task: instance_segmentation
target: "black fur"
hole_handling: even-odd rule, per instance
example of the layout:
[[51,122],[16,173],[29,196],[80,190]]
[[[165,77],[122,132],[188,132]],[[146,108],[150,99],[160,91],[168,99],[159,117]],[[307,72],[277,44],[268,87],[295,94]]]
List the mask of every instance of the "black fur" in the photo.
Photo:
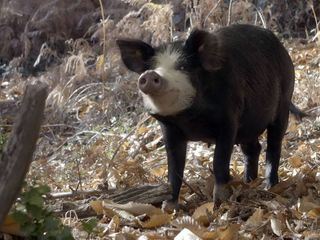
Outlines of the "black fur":
[[[185,162],[187,141],[202,141],[216,144],[214,156],[214,174],[216,187],[227,184],[230,179],[229,166],[232,151],[234,144],[240,144],[245,156],[245,181],[251,181],[257,177],[259,155],[261,150],[258,138],[266,129],[268,134],[266,158],[267,166],[266,176],[268,185],[272,186],[278,182],[278,170],[281,151],[281,143],[287,127],[289,110],[296,114],[301,112],[291,102],[294,85],[294,67],[290,57],[284,47],[271,31],[250,25],[233,25],[219,30],[213,33],[197,30],[193,31],[186,42],[175,43],[185,56],[184,61],[177,63],[178,67],[183,66],[197,92],[196,96],[191,106],[178,114],[171,116],[152,115],[160,122],[163,133],[168,159],[169,180],[173,189],[173,201],[177,202],[182,181]],[[152,57],[162,48],[156,48],[154,54],[147,59],[152,62]],[[215,197],[218,201],[221,196],[217,192]]]

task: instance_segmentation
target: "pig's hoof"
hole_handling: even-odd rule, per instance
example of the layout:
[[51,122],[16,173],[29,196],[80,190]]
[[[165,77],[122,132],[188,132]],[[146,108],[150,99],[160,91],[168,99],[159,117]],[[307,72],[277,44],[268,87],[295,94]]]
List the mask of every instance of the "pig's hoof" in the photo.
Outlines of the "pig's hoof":
[[267,178],[266,185],[266,189],[270,189],[271,188],[277,184],[279,183],[278,176],[273,177]]
[[228,200],[232,194],[232,190],[229,184],[222,184],[220,185],[216,185],[214,186],[213,197],[213,201],[215,206],[220,206],[222,202],[224,202]]
[[174,210],[178,211],[179,210],[179,206],[178,201],[163,201],[162,206],[162,210],[166,212],[170,213],[174,212]]

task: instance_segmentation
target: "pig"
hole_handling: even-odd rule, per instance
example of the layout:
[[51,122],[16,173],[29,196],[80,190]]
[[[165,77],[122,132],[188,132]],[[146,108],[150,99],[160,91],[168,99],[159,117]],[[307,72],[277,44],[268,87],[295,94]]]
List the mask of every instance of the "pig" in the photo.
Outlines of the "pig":
[[290,111],[299,117],[305,116],[303,112],[294,105],[291,100],[293,94],[295,77],[293,63],[287,51],[278,39],[271,31],[256,26],[239,24],[225,27],[213,32],[197,29],[193,30],[185,41],[176,41],[156,47],[136,39],[118,39],[117,43],[123,63],[130,70],[139,74],[138,87],[145,107],[152,116],[157,119],[161,127],[168,161],[168,179],[172,189],[171,206],[178,206],[179,193],[182,183],[186,158],[187,141],[202,141],[209,144],[215,143],[213,167],[214,182],[213,199],[216,204],[226,201],[231,194],[229,165],[234,145],[239,144],[244,155],[244,181],[249,182],[257,178],[258,172],[258,161],[261,148],[258,137],[267,129],[266,170],[265,174],[267,188],[277,184],[279,180],[278,173],[282,142],[287,126]]

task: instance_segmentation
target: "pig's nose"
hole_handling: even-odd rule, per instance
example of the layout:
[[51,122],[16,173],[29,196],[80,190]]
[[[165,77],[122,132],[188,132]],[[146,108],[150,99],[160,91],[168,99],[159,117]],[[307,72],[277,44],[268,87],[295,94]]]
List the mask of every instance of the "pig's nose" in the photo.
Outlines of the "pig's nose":
[[151,70],[144,72],[139,78],[138,82],[138,86],[141,91],[146,94],[153,94],[160,90],[162,86],[163,82],[163,80],[159,74],[152,70]]

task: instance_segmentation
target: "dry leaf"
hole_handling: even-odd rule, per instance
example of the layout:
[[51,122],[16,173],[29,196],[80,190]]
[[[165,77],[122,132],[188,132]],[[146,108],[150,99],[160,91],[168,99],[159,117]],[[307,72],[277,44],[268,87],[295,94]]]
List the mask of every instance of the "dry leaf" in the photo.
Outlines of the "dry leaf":
[[188,229],[186,228],[185,228],[173,239],[176,240],[201,240],[201,238],[200,238],[195,234]]
[[289,158],[289,162],[292,167],[295,168],[299,168],[303,165],[303,161],[301,157],[297,156],[292,156],[294,157]]
[[119,231],[118,230],[120,226],[120,219],[118,215],[115,215],[115,217],[114,215],[108,225],[108,229],[113,232]]
[[149,128],[148,128],[144,126],[140,126],[137,130],[137,134],[140,135],[141,135],[149,131]]
[[139,221],[139,224],[144,228],[153,228],[161,226],[169,223],[171,219],[171,214],[163,213],[162,214],[158,214],[154,215],[151,216],[150,219],[145,222]]
[[96,200],[95,201],[91,201],[90,204],[90,205],[96,213],[97,215],[101,215],[103,214],[103,210],[102,201]]
[[149,216],[156,214],[160,214],[159,215],[163,213],[161,209],[157,208],[150,204],[146,204],[130,202],[125,204],[120,204],[114,203],[110,201],[103,201],[103,208],[105,208],[121,210],[125,211],[135,216],[146,214]]
[[313,231],[304,231],[303,234],[305,238],[306,239],[311,240],[315,240],[320,239],[320,232],[317,230]]
[[101,56],[98,56],[96,63],[96,71],[98,72],[102,72],[104,68],[105,58],[104,60],[104,55],[99,55]]
[[295,192],[297,196],[299,196],[306,195],[308,192],[308,188],[307,190],[306,184],[303,178],[298,178],[296,181],[296,188]]
[[106,239],[124,240],[135,240],[137,239],[135,235],[130,233],[124,233],[121,232],[117,233],[113,233],[107,236],[110,237]]
[[[122,218],[131,222],[136,221],[136,217],[132,214],[124,210],[114,209],[113,210],[114,212]],[[108,211],[110,209],[104,209]]]
[[219,239],[224,240],[235,240],[239,238],[239,233],[240,225],[238,224],[229,224],[229,225],[222,227],[218,228],[217,233],[218,233]]
[[298,201],[298,210],[301,212],[309,212],[310,210],[320,208],[320,206],[318,204],[314,203],[313,199],[312,198],[308,196],[305,196],[301,198]]
[[0,227],[0,232],[10,234],[17,236],[23,236],[22,231],[21,233],[20,225],[9,215],[10,216],[6,216],[4,221],[2,225]]
[[280,237],[281,235],[282,237],[282,230],[283,232],[282,225],[281,221],[273,217],[270,220],[271,226],[271,230],[272,228],[273,233]]
[[147,149],[151,150],[155,150],[159,145],[160,141],[162,140],[162,136],[158,137],[152,141],[147,144],[146,145]]
[[183,229],[184,228],[189,228],[190,230],[190,226],[192,228],[196,227],[194,228],[200,229],[201,227],[197,221],[193,218],[189,216],[185,216],[175,219],[171,224],[177,228]]
[[320,215],[320,208],[315,208],[311,210],[310,210],[307,215],[308,215],[308,217],[315,219],[319,219]]
[[250,228],[255,228],[261,226],[264,222],[265,218],[264,220],[264,210],[260,208],[256,209],[255,211],[249,218],[246,222],[245,225]]
[[141,235],[137,240],[166,240],[168,239],[165,235],[164,237],[162,232],[146,232],[145,235]]
[[291,186],[292,186],[293,182],[292,179],[291,179],[284,181],[280,182],[269,189],[269,191],[277,194],[281,194],[283,192],[288,188]]
[[171,224],[177,228],[180,229],[182,229],[186,228],[200,236],[204,233],[206,229],[201,226],[195,219],[189,216],[184,216],[179,218],[178,218],[173,221],[172,222]]
[[158,177],[162,177],[166,174],[167,170],[167,166],[165,165],[160,165],[162,166],[152,168],[150,171],[153,175]]
[[209,202],[202,205],[196,209],[192,216],[196,221],[205,226],[209,224],[208,213],[211,214],[213,214],[213,210],[214,204],[213,202]]
[[204,232],[201,236],[202,239],[204,240],[208,240],[217,239],[219,236],[217,232]]

